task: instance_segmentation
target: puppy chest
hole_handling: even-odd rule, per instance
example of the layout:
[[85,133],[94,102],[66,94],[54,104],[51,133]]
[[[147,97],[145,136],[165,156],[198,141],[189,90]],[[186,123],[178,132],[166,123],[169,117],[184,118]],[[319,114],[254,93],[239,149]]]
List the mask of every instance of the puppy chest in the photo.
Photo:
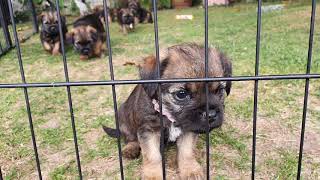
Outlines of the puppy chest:
[[173,122],[170,127],[168,129],[168,141],[173,142],[175,142],[177,139],[182,133],[182,132],[181,128],[177,127],[176,128],[173,124]]

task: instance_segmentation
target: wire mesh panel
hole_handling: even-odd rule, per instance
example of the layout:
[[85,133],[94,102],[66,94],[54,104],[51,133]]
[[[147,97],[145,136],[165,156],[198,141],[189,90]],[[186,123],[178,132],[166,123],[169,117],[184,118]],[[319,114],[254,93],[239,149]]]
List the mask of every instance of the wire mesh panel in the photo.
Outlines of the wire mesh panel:
[[[309,37],[309,45],[306,72],[305,74],[260,75],[259,71],[260,49],[260,38],[262,22],[262,1],[258,0],[257,12],[256,35],[255,66],[254,76],[214,77],[209,77],[209,65],[208,61],[209,57],[209,43],[208,37],[209,35],[208,0],[205,0],[204,17],[205,30],[204,34],[205,60],[205,78],[195,78],[187,79],[183,78],[171,79],[161,79],[161,75],[158,19],[157,8],[157,0],[152,0],[154,20],[154,39],[157,75],[156,80],[116,80],[114,75],[111,40],[108,19],[109,11],[106,0],[103,0],[104,11],[106,31],[106,45],[108,49],[108,60],[110,75],[110,80],[98,81],[70,81],[67,58],[65,49],[62,25],[59,4],[59,0],[56,0],[56,5],[62,53],[62,59],[65,81],[49,83],[45,82],[39,83],[28,83],[25,76],[23,62],[21,55],[21,48],[17,31],[16,23],[14,18],[12,4],[11,0],[8,0],[10,19],[12,24],[17,56],[21,79],[21,83],[0,84],[0,88],[4,89],[15,88],[20,88],[23,90],[26,110],[28,116],[29,128],[30,129],[34,155],[39,179],[42,179],[42,175],[41,166],[36,137],[30,104],[28,89],[32,88],[59,87],[65,87],[66,90],[73,138],[75,157],[79,179],[83,179],[83,175],[80,154],[73,103],[71,88],[83,86],[111,86],[113,106],[117,134],[120,134],[119,118],[117,100],[116,86],[132,84],[158,84],[159,102],[159,110],[161,115],[163,110],[162,105],[162,95],[161,84],[166,83],[197,82],[201,82],[205,83],[206,110],[206,123],[207,123],[205,135],[206,149],[205,157],[206,167],[206,179],[213,179],[210,176],[210,138],[208,113],[209,109],[208,97],[209,91],[208,82],[233,81],[250,81],[254,82],[253,96],[252,133],[251,179],[255,179],[256,165],[256,152],[257,124],[259,120],[257,116],[258,112],[258,90],[260,81],[265,81],[301,79],[305,80],[305,85],[303,109],[303,114],[301,124],[301,130],[297,178],[300,179],[302,166],[304,138],[307,115],[310,79],[320,79],[320,74],[310,74],[312,57],[313,41],[315,18],[316,4],[316,0],[312,0],[312,6]],[[167,179],[165,156],[165,144],[164,125],[162,116],[159,117],[161,127],[160,146],[163,179]],[[121,136],[117,136],[118,155],[120,171],[120,178],[125,180],[125,172],[122,157]],[[3,16],[0,20],[3,31],[6,26]],[[33,4],[29,3],[33,13],[33,20],[36,17]],[[0,41],[0,54],[4,52],[4,48]],[[39,32],[35,21],[34,31]],[[3,180],[0,164],[0,180]],[[0,15],[4,16],[1,10]]]

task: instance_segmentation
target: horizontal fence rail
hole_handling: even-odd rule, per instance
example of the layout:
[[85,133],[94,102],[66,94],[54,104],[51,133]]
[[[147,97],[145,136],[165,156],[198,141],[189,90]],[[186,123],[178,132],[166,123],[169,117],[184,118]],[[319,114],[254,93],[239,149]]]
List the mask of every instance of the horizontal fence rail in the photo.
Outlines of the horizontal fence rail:
[[98,86],[121,85],[139,84],[160,83],[168,83],[191,82],[205,82],[228,81],[251,81],[260,80],[258,81],[287,80],[312,79],[320,79],[320,74],[294,74],[292,75],[271,75],[249,76],[241,76],[214,78],[201,78],[179,79],[169,79],[147,80],[125,80],[103,81],[87,81],[67,82],[69,83],[63,82],[41,83],[22,83],[4,84],[0,84],[0,88],[21,88],[28,87],[32,88],[43,87],[53,87],[76,86]]
[[[103,0],[106,32],[106,45],[108,49],[108,59],[105,60],[109,66],[110,80],[100,81],[70,81],[68,67],[67,58],[64,45],[64,38],[62,34],[62,26],[60,18],[60,13],[59,0],[55,0],[60,34],[60,38],[62,53],[62,62],[64,69],[65,82],[42,82],[30,83],[26,80],[21,52],[21,48],[17,31],[16,24],[13,13],[13,9],[11,0],[5,0],[0,4],[4,4],[0,8],[0,24],[5,34],[9,34],[5,38],[7,46],[5,48],[0,42],[0,55],[5,52],[8,45],[13,47],[11,42],[8,26],[9,22],[11,23],[14,37],[18,63],[20,70],[21,83],[0,83],[0,89],[19,88],[23,89],[33,149],[39,179],[42,180],[41,164],[34,130],[28,90],[30,88],[49,88],[66,87],[66,92],[68,100],[68,105],[73,136],[75,159],[77,164],[78,178],[83,180],[83,175],[81,165],[81,156],[79,150],[78,140],[76,126],[76,121],[74,115],[71,87],[88,86],[112,86],[113,105],[115,116],[116,131],[120,134],[118,116],[118,112],[116,86],[153,83],[159,84],[158,91],[160,95],[159,100],[159,106],[160,114],[162,114],[162,95],[160,85],[166,83],[197,82],[203,82],[207,85],[205,86],[206,100],[206,114],[208,114],[209,107],[208,102],[208,82],[225,81],[250,81],[254,82],[253,95],[254,99],[252,117],[252,121],[253,125],[252,130],[251,179],[255,179],[256,163],[256,147],[258,115],[258,98],[259,81],[290,80],[305,80],[305,85],[303,111],[301,126],[299,156],[297,167],[297,179],[300,180],[302,168],[303,150],[305,129],[307,118],[308,99],[310,80],[315,79],[320,79],[320,74],[310,73],[312,59],[313,39],[315,22],[316,0],[312,0],[312,5],[310,21],[309,42],[306,70],[306,74],[260,75],[259,71],[260,51],[260,41],[262,22],[262,0],[257,0],[257,18],[255,68],[254,75],[250,76],[216,77],[208,77],[208,63],[209,35],[208,0],[204,0],[204,20],[205,30],[204,34],[205,60],[205,78],[196,78],[186,79],[182,78],[176,79],[161,79],[160,73],[159,36],[157,5],[158,0],[152,0],[152,6],[154,21],[154,42],[156,58],[157,76],[155,80],[116,80],[114,75],[111,40],[108,18],[109,11],[107,1]],[[210,150],[209,120],[207,115],[207,126],[205,135],[206,149],[206,179],[210,180]],[[162,175],[164,180],[166,179],[166,166],[164,144],[164,132],[162,116],[160,116],[161,131],[160,142],[160,152],[162,156]],[[121,140],[119,135],[117,141],[118,153],[120,172],[120,178],[125,180],[125,174],[122,156]],[[28,7],[30,7],[32,13],[34,33],[38,32],[38,25],[36,19],[36,12],[32,0],[28,0]],[[3,180],[3,167],[0,163],[0,180]],[[4,14],[8,10],[11,18],[4,18]]]

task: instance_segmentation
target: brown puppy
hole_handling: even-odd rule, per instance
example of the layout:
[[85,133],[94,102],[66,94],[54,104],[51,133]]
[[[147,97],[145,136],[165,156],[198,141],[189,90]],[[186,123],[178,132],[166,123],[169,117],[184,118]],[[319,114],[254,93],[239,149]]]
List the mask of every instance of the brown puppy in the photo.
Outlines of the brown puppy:
[[[231,82],[208,82],[208,97],[206,100],[205,85],[203,82],[176,83],[162,83],[160,87],[162,94],[162,105],[163,115],[162,115],[165,131],[165,137],[166,141],[177,142],[177,160],[181,179],[204,179],[203,170],[200,165],[196,160],[194,151],[196,146],[197,134],[206,132],[207,125],[206,116],[208,116],[209,121],[209,130],[221,126],[224,118],[224,101],[225,93],[228,95],[231,89]],[[142,175],[144,179],[162,179],[161,157],[160,150],[160,123],[158,83],[137,85],[126,101],[121,106],[118,112],[121,136],[125,139],[126,145],[122,151],[124,156],[128,158],[135,158],[139,156],[141,148],[143,160]],[[205,77],[205,49],[195,44],[183,44],[168,48],[160,58],[161,76],[162,79],[184,78],[201,78]],[[230,60],[223,54],[216,49],[210,47],[208,59],[208,73],[209,77],[230,77],[232,73],[232,66]],[[142,79],[157,79],[157,73],[156,60],[153,55],[144,59],[144,63],[140,68],[140,75]],[[103,126],[105,132],[112,137],[119,137],[116,130]],[[206,115],[206,101],[207,99],[209,106],[208,115]]]
[[[41,22],[41,26],[40,39],[44,49],[48,52],[53,55],[58,55],[61,53],[60,40],[60,35],[58,23],[58,19],[57,12],[52,10],[49,11],[41,13],[38,17],[39,18]],[[63,37],[65,39],[67,31],[66,21],[64,16],[61,16],[61,21]]]
[[131,10],[127,8],[122,8],[118,10],[117,15],[117,20],[120,26],[123,33],[124,34],[126,35],[129,31],[133,31],[135,27],[135,17]]
[[70,43],[71,41],[73,45],[75,50],[80,54],[80,59],[83,60],[93,57],[101,57],[102,54],[105,49],[105,42],[104,44],[105,38],[105,30],[98,13],[94,13],[82,17],[76,20],[73,24],[73,28],[69,34],[68,32],[68,39]]

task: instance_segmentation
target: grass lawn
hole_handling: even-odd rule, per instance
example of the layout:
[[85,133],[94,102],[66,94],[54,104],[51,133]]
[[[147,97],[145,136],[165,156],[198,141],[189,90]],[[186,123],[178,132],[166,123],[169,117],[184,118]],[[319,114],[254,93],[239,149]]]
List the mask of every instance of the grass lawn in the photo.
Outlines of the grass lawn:
[[[304,88],[304,80],[289,80],[287,81],[264,81],[259,83],[256,171],[256,179],[292,179],[296,178]],[[86,179],[119,179],[119,167],[116,140],[105,136],[101,128],[102,124],[114,126],[114,117],[111,86],[96,86],[94,87],[71,87],[83,174]],[[66,92],[66,88],[29,88],[31,107],[43,175],[47,179],[76,179],[77,173],[71,125]],[[253,82],[234,82],[231,93],[226,102],[226,121],[222,128],[214,130],[211,134],[211,173],[214,179],[250,179],[251,171],[252,120],[253,100]],[[287,5],[283,11],[264,13],[262,17],[260,68],[260,74],[286,74],[305,73],[306,68],[311,5]],[[0,89],[0,166],[6,179],[36,179],[37,175],[23,93],[22,89]],[[233,59],[234,76],[254,75],[256,24],[256,4],[249,4],[230,7],[213,7],[209,9],[209,43],[221,49]],[[118,25],[114,23],[111,27],[111,38],[115,75],[115,79],[138,79],[137,69],[133,66],[124,66],[124,62],[135,62],[146,56],[155,52],[153,24],[138,25],[136,31],[124,37],[120,32]],[[191,9],[159,11],[159,34],[160,48],[185,42],[204,43],[204,10],[200,8]],[[302,174],[305,179],[320,179],[320,80],[311,80]],[[21,44],[27,82],[56,82],[64,81],[62,58],[48,55],[41,47],[38,34]],[[79,56],[69,46],[67,53],[70,81],[109,80],[108,57],[86,61],[79,60]],[[21,82],[16,52],[13,50],[0,58],[0,83],[16,83]],[[312,73],[320,73],[320,10],[316,14],[312,69]],[[124,159],[126,179],[139,179],[141,159],[131,161]],[[170,179],[176,179],[175,148],[171,148],[166,152],[167,160],[167,173]],[[132,90],[132,85],[116,86],[118,103],[123,102]],[[205,149],[204,136],[199,141],[197,153],[200,162],[205,163]],[[194,14],[194,20],[175,20],[175,14]]]

